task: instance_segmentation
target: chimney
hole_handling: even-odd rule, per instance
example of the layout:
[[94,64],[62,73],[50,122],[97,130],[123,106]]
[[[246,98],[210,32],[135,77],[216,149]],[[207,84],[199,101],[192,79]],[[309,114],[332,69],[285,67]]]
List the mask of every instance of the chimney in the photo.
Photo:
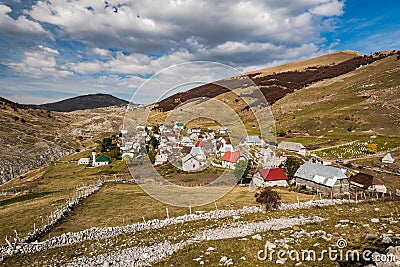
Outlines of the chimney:
[[92,153],[92,160],[93,158],[92,162],[92,166],[95,166],[96,157],[96,153],[94,150]]

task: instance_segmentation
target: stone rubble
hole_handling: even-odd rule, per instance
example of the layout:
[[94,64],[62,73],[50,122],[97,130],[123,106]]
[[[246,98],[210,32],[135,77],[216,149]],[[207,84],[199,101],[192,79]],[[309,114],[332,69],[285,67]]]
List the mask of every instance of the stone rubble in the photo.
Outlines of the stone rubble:
[[[39,229],[34,233],[25,238],[6,245],[0,248],[0,252],[2,256],[11,256],[19,254],[26,254],[33,253],[57,247],[67,246],[89,240],[97,240],[111,238],[122,234],[133,233],[146,230],[158,229],[169,226],[192,221],[203,220],[217,219],[234,216],[240,216],[246,214],[265,212],[264,207],[256,206],[246,207],[236,210],[216,210],[199,214],[189,214],[162,220],[156,219],[125,226],[107,227],[100,228],[94,227],[78,232],[68,232],[41,242],[35,241],[42,235],[53,228],[55,224],[65,217],[68,212],[83,199],[99,190],[105,181],[89,188],[80,196],[72,200],[63,208],[53,213],[53,219],[50,224]],[[356,203],[352,200],[346,200],[334,199],[332,200],[318,200],[305,202],[297,204],[282,204],[279,209],[284,210],[307,209],[312,207],[316,207],[338,205],[349,203]]]
[[[241,237],[271,230],[277,230],[285,228],[289,228],[295,225],[301,225],[325,221],[319,216],[309,217],[300,216],[295,218],[282,218],[248,223],[240,222],[225,226],[204,230],[188,240],[180,242],[176,244],[172,244],[167,241],[147,247],[137,247],[126,249],[112,253],[103,254],[93,257],[81,257],[63,266],[65,267],[92,266],[97,266],[106,262],[112,266],[146,266],[156,261],[166,257],[178,251],[187,245],[204,241],[217,240]],[[233,265],[233,260],[223,256],[219,261],[226,266]],[[202,262],[202,256],[192,260]]]

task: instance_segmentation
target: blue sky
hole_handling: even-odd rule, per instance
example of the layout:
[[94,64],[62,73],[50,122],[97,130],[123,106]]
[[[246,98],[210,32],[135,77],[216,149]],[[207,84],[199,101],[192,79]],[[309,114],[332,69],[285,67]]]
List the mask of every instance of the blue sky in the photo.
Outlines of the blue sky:
[[[244,71],[248,71],[308,58],[340,50],[356,50],[365,54],[382,50],[400,49],[400,4],[396,1],[284,0],[212,1],[158,0],[150,1],[106,0],[52,0],[44,1],[0,0],[0,96],[21,103],[42,103],[55,101],[74,96],[91,93],[109,93],[125,99],[130,99],[135,90],[148,78],[159,71],[172,65],[186,62],[204,60],[219,62]],[[222,75],[202,74],[201,70],[181,70],[180,76],[190,75],[196,80],[210,81]],[[149,96],[157,94],[158,88],[147,88]],[[169,77],[176,82],[180,77]]]

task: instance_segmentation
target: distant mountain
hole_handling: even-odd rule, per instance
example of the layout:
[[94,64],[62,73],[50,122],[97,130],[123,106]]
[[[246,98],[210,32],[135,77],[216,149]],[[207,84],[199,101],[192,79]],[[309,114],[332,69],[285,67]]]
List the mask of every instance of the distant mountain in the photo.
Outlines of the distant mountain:
[[91,94],[87,95],[79,96],[56,102],[38,105],[30,105],[30,107],[40,109],[62,112],[70,112],[78,110],[83,110],[115,106],[127,105],[129,102],[125,100],[118,98],[108,94]]
[[15,109],[17,108],[20,109],[24,109],[28,108],[27,106],[11,101],[2,97],[0,97],[0,105],[1,107],[6,106],[6,105],[11,107]]

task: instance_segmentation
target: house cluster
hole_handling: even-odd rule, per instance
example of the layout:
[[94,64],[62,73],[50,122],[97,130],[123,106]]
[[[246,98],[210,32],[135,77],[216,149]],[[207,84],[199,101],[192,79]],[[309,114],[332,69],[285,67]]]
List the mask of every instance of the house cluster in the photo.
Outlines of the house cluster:
[[240,144],[255,148],[255,155],[245,155],[246,153],[239,152],[240,148],[235,148],[230,142],[228,136],[229,130],[224,127],[216,130],[196,128],[186,128],[184,124],[180,122],[175,122],[172,126],[162,125],[154,127],[137,126],[134,134],[127,139],[127,131],[121,132],[122,138],[125,139],[121,148],[123,155],[128,155],[132,158],[136,157],[142,153],[147,153],[142,144],[149,144],[151,138],[156,138],[158,142],[157,153],[155,157],[154,165],[160,165],[171,159],[175,162],[180,162],[181,166],[184,171],[198,171],[209,162],[216,160],[214,164],[224,168],[234,169],[237,162],[250,158],[258,164],[269,166],[272,160],[272,165],[277,166],[287,158],[280,158],[280,162],[275,160],[275,151],[258,136],[245,136],[242,140]]
[[377,178],[371,175],[363,173],[358,173],[349,177],[346,174],[346,169],[338,168],[337,167],[324,165],[320,162],[315,162],[309,161],[300,166],[294,175],[293,179],[290,182],[289,179],[282,169],[279,168],[263,169],[258,170],[253,176],[252,180],[252,184],[259,187],[274,186],[283,186],[285,187],[291,184],[301,190],[303,190],[317,194],[328,196],[334,196],[347,194],[351,191],[349,190],[382,193],[387,193],[387,190],[384,184]]
[[101,155],[97,156],[96,152],[92,152],[92,158],[87,157],[83,158],[80,158],[78,161],[78,165],[87,165],[91,164],[93,167],[97,167],[107,165],[110,163],[110,159],[106,156],[105,155]]

